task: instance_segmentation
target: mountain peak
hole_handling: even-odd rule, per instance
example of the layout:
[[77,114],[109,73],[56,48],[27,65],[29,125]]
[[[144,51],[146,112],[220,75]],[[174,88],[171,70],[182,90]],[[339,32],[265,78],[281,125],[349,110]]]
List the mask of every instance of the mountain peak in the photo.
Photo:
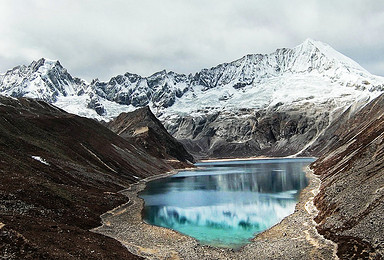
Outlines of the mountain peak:
[[168,74],[166,70],[164,68],[163,70],[156,72],[148,77],[149,78],[153,78],[160,77],[164,76]]
[[338,64],[339,66],[343,66],[357,70],[362,71],[366,73],[369,73],[356,62],[341,53],[337,51],[329,45],[320,41],[314,40],[310,38],[307,38],[303,43],[294,48],[294,49],[306,54],[310,51],[311,55],[316,54],[318,55],[321,54],[323,55],[334,63]]
[[60,60],[56,60],[44,58],[41,58],[37,61],[33,61],[32,64],[34,63],[44,65],[42,64],[46,65],[51,66],[59,65],[61,66],[60,62],[58,61]]
[[325,44],[321,42],[313,39],[312,38],[308,38],[301,44],[306,45],[312,45],[316,46],[316,44]]
[[30,66],[33,72],[37,72],[39,69],[43,72],[47,72],[47,71],[52,69],[57,66],[57,67],[62,68],[62,67],[59,61],[58,60],[54,60],[43,58],[40,59],[36,61],[33,61],[30,65]]
[[140,145],[151,154],[156,157],[169,159],[169,157],[177,159],[184,162],[188,161],[194,163],[194,159],[176,139],[169,134],[165,128],[152,112],[147,105],[132,112],[122,113],[115,119],[108,123],[109,128],[120,136],[129,140],[133,138],[137,138],[136,144]]

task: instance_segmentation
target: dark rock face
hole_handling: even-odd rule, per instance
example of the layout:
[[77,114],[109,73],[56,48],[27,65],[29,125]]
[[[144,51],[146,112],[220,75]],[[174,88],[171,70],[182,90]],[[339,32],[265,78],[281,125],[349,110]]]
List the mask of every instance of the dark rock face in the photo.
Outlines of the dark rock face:
[[93,97],[88,104],[87,107],[93,109],[97,112],[97,114],[102,116],[103,115],[106,113],[104,106],[102,105],[97,97]]
[[122,137],[128,140],[134,140],[134,142],[145,150],[150,154],[156,157],[164,159],[176,159],[182,162],[194,162],[194,158],[186,151],[182,144],[169,134],[159,120],[154,116],[149,107],[144,107],[132,112],[120,114],[116,119],[111,121],[107,125],[110,129]]
[[94,120],[75,116],[44,102],[31,99],[13,99],[0,96],[0,255],[6,259],[66,259],[70,258],[91,259],[139,259],[124,248],[121,244],[114,240],[89,231],[100,224],[99,215],[125,202],[126,198],[118,192],[137,180],[173,169],[166,161],[152,156],[139,146],[117,135]]
[[384,209],[384,121],[384,95],[381,95],[353,116],[347,117],[349,110],[344,114],[343,124],[339,124],[333,135],[331,146],[324,155],[312,165],[316,174],[320,175],[322,182],[320,192],[315,199],[315,203],[320,212],[316,219],[319,224],[318,229],[325,237],[334,241],[338,244],[338,256],[342,259],[384,259],[384,238],[383,227],[384,219],[383,215]]
[[240,110],[235,113],[221,113],[209,114],[199,117],[189,117],[177,118],[176,120],[165,125],[169,132],[184,144],[188,151],[198,158],[246,157],[262,155],[273,156],[286,156],[299,152],[324,129],[329,125],[329,113],[326,113],[308,108],[308,113],[293,109],[286,111],[279,111],[278,106],[273,109],[265,110],[258,110],[246,109]]
[[[311,144],[300,154],[306,156],[313,156],[320,157],[332,151],[333,147],[338,144],[342,137],[346,132],[352,131],[353,126],[349,126],[351,118],[358,116],[360,119],[362,125],[365,119],[360,117],[361,113],[360,110],[366,105],[370,103],[368,99],[365,101],[357,102],[352,104],[347,108],[343,111],[341,111],[333,115],[328,126],[324,130]],[[371,118],[367,118],[368,122]]]
[[[124,105],[131,105],[135,107],[144,107],[151,103],[156,107],[167,108],[173,105],[177,98],[181,98],[183,94],[188,90],[189,78],[185,75],[172,72],[161,71],[145,78],[135,74],[128,73],[114,77],[108,82],[102,82],[96,81],[91,83],[90,88],[99,96]],[[185,86],[178,86],[177,83],[185,83]]]

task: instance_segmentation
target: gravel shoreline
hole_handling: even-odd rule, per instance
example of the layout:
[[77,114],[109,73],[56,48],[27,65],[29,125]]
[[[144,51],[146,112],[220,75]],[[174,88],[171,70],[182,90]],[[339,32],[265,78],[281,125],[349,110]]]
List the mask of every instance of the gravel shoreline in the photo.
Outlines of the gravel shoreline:
[[271,228],[259,234],[248,244],[236,250],[200,245],[197,240],[169,229],[149,225],[143,222],[141,213],[145,202],[136,195],[145,188],[147,182],[152,180],[169,176],[178,173],[174,171],[165,174],[151,177],[132,185],[121,193],[129,197],[129,202],[114,209],[102,215],[102,226],[96,228],[91,231],[111,237],[119,241],[132,253],[150,259],[270,259],[337,259],[336,252],[336,244],[324,238],[316,232],[316,224],[313,219],[317,214],[317,210],[313,204],[313,198],[318,192],[320,181],[318,177],[313,174],[311,170],[307,167],[306,174],[310,184],[301,192],[299,201],[293,213]]

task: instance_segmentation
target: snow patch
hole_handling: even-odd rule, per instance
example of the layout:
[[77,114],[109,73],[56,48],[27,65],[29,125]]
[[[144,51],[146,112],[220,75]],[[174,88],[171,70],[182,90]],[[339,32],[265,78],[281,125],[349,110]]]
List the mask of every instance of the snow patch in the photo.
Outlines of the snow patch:
[[31,156],[32,158],[48,166],[50,166],[50,164],[44,159],[39,156]]

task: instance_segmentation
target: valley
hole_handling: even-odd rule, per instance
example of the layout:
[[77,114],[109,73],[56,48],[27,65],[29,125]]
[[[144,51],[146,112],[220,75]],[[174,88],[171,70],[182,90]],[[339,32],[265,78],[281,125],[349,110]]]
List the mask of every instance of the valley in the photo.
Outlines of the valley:
[[[278,259],[329,259],[338,257],[342,259],[380,259],[384,257],[383,217],[381,213],[384,208],[383,149],[384,78],[371,74],[355,62],[321,42],[309,39],[292,49],[284,48],[269,54],[251,54],[234,61],[187,75],[164,71],[145,77],[129,73],[116,76],[105,82],[96,79],[90,82],[74,77],[57,61],[44,59],[16,67],[0,75],[0,138],[1,172],[0,193],[2,204],[0,210],[0,252],[5,259],[70,259],[74,258],[107,259],[173,258],[188,259]],[[170,230],[145,224],[142,219],[143,201],[137,197],[148,181],[169,175],[179,169],[194,167],[192,163],[205,159],[260,157],[318,157],[307,171],[309,186],[304,189],[294,212],[272,228],[258,235],[248,244],[237,251],[201,245],[195,240]]]

